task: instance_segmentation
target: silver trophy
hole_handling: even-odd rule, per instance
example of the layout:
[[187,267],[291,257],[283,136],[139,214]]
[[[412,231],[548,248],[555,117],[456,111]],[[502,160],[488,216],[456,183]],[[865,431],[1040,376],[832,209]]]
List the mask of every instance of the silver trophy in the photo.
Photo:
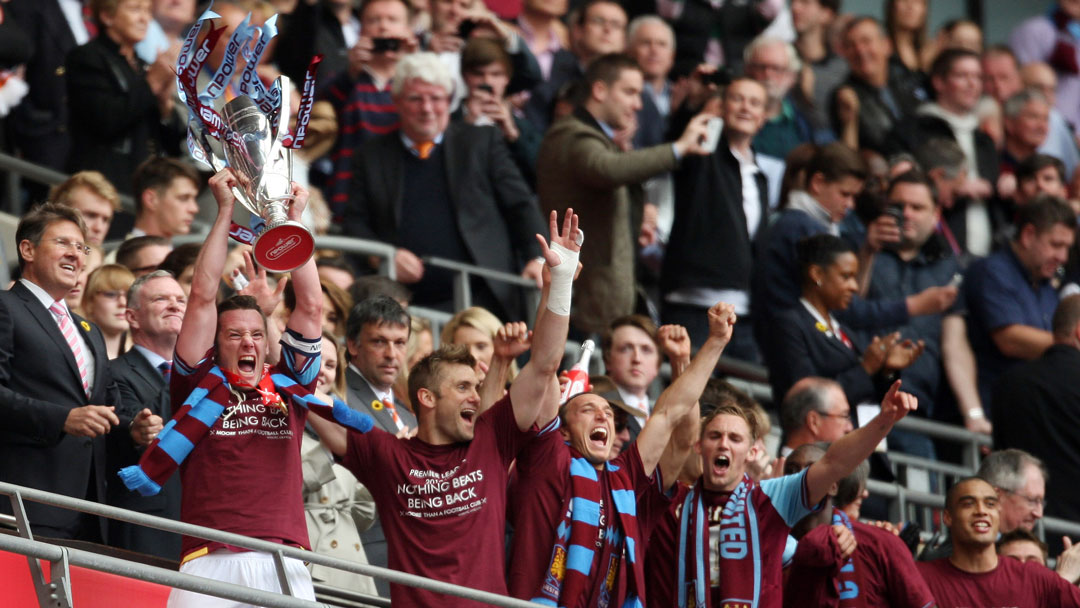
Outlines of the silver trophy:
[[242,185],[233,189],[234,194],[244,207],[265,221],[265,226],[253,243],[253,257],[259,265],[271,272],[289,272],[304,264],[314,252],[314,237],[302,224],[288,219],[287,208],[292,199],[292,149],[284,145],[281,135],[286,132],[289,119],[289,84],[286,77],[282,77],[282,100],[277,129],[249,96],[238,96],[223,107],[223,118],[233,138],[222,146],[229,167],[233,168]]
[[[230,233],[235,238],[253,245],[253,257],[260,266],[271,272],[289,272],[303,265],[314,253],[314,237],[303,225],[288,218],[288,209],[292,199],[292,148],[302,146],[303,136],[289,132],[291,87],[289,79],[282,75],[270,90],[263,86],[255,71],[263,52],[277,32],[275,15],[259,26],[250,25],[250,15],[233,30],[223,59],[216,68],[204,74],[203,67],[225,30],[212,24],[219,15],[208,8],[185,38],[177,64],[177,80],[181,95],[189,109],[188,147],[194,158],[218,171],[232,167],[240,184],[232,189],[235,197],[252,215],[263,219],[263,225],[254,231],[234,225]],[[306,76],[298,121],[301,134],[309,116],[314,90],[314,71],[320,57],[313,59]],[[219,112],[215,103],[231,86],[236,94]],[[247,62],[242,71],[238,68],[240,56]],[[205,37],[200,34],[208,22],[211,27]]]

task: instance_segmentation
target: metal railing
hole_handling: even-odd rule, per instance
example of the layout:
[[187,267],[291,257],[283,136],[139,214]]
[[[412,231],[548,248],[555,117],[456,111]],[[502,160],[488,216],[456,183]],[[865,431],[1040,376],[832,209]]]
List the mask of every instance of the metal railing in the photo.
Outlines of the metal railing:
[[[70,606],[70,585],[66,582],[67,563],[195,592],[273,608],[309,608],[322,605],[292,597],[285,571],[285,558],[291,558],[349,572],[388,580],[393,583],[508,608],[534,608],[537,604],[488,592],[455,585],[385,568],[338,559],[309,551],[253,538],[12,484],[0,482],[0,495],[9,496],[20,537],[0,535],[0,548],[27,555],[32,575],[43,605],[55,594],[65,594],[69,604],[47,603],[47,605]],[[57,546],[34,540],[24,505],[24,500],[72,510],[270,554],[274,559],[283,595],[256,590],[81,550]],[[61,567],[60,581],[46,582],[39,564],[34,558],[46,559]],[[357,593],[348,593],[349,599],[377,606],[387,605],[381,599]]]
[[[27,178],[31,181],[49,186],[55,186],[66,180],[71,175],[29,162],[8,154],[0,153],[0,171],[8,172],[6,187],[8,199],[11,205],[7,211],[15,215],[20,215],[26,210],[16,206],[19,200],[21,178]],[[121,194],[120,198],[122,206],[129,211],[135,212],[135,201],[131,195]]]

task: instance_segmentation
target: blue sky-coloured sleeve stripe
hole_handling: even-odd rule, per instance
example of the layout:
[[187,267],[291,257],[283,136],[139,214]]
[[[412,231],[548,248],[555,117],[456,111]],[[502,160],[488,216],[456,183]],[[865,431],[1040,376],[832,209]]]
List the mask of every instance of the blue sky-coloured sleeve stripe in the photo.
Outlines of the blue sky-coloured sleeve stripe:
[[788,526],[792,526],[813,510],[806,505],[807,499],[806,473],[808,468],[799,473],[762,481],[760,485],[763,492],[768,496],[773,507],[779,514]]

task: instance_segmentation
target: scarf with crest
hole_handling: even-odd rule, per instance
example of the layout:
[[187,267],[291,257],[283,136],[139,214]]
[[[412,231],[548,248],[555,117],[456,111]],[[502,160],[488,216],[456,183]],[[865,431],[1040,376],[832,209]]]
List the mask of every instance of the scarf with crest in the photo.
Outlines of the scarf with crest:
[[[368,432],[374,424],[370,416],[358,412],[339,402],[329,405],[322,402],[294,378],[282,373],[270,373],[270,366],[264,366],[264,372],[256,386],[245,385],[234,375],[214,365],[191,393],[158,435],[145,450],[138,464],[121,469],[118,474],[127,488],[144,496],[156,495],[198,443],[206,437],[210,430],[232,402],[233,393],[237,388],[257,392],[263,405],[280,409],[287,413],[289,404],[305,408],[326,419],[363,433]],[[282,357],[289,367],[293,367],[294,356],[299,353],[307,358],[299,377],[309,383],[318,371],[321,359],[318,352],[300,352],[283,337],[282,344]]]
[[[570,446],[571,493],[564,503],[564,517],[558,527],[547,575],[537,597],[531,600],[544,605],[571,608],[608,608],[616,593],[617,576],[624,553],[629,561],[630,578],[627,597],[620,608],[641,608],[644,589],[644,554],[636,513],[636,494],[631,481],[620,467],[610,462],[600,471]],[[606,524],[599,561],[595,558],[601,526]],[[605,475],[610,488],[607,496],[603,496],[599,475]],[[601,522],[601,503],[606,505],[609,521]],[[605,569],[603,573],[595,572],[594,563]],[[612,522],[612,508],[617,517]]]

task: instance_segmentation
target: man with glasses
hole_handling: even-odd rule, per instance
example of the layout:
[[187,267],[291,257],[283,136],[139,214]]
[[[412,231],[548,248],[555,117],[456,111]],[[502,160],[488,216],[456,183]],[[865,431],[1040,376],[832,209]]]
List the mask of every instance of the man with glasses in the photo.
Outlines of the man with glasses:
[[[344,231],[346,235],[386,242],[397,247],[393,261],[398,281],[408,284],[414,295],[413,304],[447,310],[452,310],[453,273],[426,266],[420,257],[433,256],[518,274],[539,281],[542,264],[537,259],[540,253],[534,235],[543,233],[543,222],[531,193],[496,128],[449,121],[452,76],[436,54],[416,53],[399,60],[393,80],[393,99],[402,123],[399,131],[375,137],[364,144],[354,156],[353,173],[345,215]],[[519,318],[515,289],[500,281],[478,280],[473,283],[473,302],[495,312],[501,318]]]
[[797,77],[802,67],[797,51],[791,44],[781,39],[763,36],[756,39],[745,49],[745,74],[762,84],[766,88],[765,122],[753,139],[753,146],[756,152],[783,160],[792,149],[811,140],[812,133],[810,124],[792,102],[789,94],[796,83]]
[[800,446],[818,442],[832,442],[852,431],[851,408],[840,384],[833,380],[817,377],[806,377],[795,383],[784,398],[780,408],[781,425],[783,430],[784,442],[779,455],[785,458]]
[[[119,400],[108,369],[106,348],[100,330],[68,309],[63,298],[76,284],[87,260],[86,229],[78,211],[70,207],[47,203],[26,214],[17,227],[16,234],[21,278],[8,291],[0,292],[0,417],[5,421],[0,430],[0,481],[104,503],[107,474],[105,434],[129,435],[138,445],[148,445],[150,435],[161,429],[161,419],[145,410],[133,419],[116,411]],[[104,519],[30,502],[25,505],[35,535],[100,542],[107,539]],[[9,501],[0,501],[0,512],[11,513]]]

